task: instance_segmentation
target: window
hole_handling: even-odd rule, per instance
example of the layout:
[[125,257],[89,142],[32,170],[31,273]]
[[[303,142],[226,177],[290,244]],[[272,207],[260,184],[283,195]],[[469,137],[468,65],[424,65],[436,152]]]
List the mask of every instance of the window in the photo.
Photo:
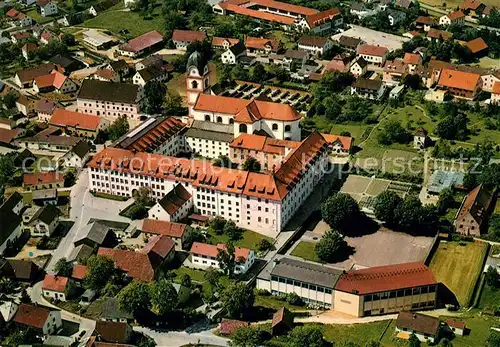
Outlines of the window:
[[278,124],[277,123],[273,123],[272,126],[272,130],[278,130]]
[[211,121],[210,115],[205,115],[205,121]]
[[218,116],[220,117],[217,117],[217,123],[222,123],[223,121],[222,122],[222,117]]
[[192,81],[191,85],[192,87],[192,89],[197,89],[198,87],[198,82],[196,81]]
[[234,119],[232,118],[229,119],[229,124],[234,124]]
[[291,130],[291,126],[290,125],[286,125],[285,128],[285,132],[290,132]]
[[247,125],[245,124],[240,124],[239,127],[239,132],[242,133],[247,133]]

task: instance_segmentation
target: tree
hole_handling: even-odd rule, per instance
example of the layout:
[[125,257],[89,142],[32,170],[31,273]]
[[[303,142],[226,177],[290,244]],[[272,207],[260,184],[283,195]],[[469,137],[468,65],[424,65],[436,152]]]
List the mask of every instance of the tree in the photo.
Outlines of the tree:
[[220,299],[222,303],[224,309],[229,317],[237,319],[242,319],[246,311],[253,307],[255,298],[253,290],[250,286],[248,286],[243,282],[234,282],[230,284],[222,291]]
[[323,347],[327,344],[323,338],[323,334],[320,328],[316,326],[311,326],[305,325],[303,326],[297,326],[290,332],[289,337],[289,347],[302,347],[306,346],[311,347]]
[[163,108],[166,115],[173,116],[181,116],[186,114],[188,109],[184,107],[182,103],[182,98],[180,95],[172,93],[168,90],[167,91],[166,96],[164,102]]
[[492,330],[491,329],[488,337],[486,346],[489,347],[500,347],[500,333],[496,331]]
[[223,233],[228,236],[231,241],[236,241],[242,238],[242,230],[238,227],[236,225],[234,221],[230,220],[228,220],[225,224],[223,229]]
[[181,284],[186,287],[191,288],[192,286],[192,282],[191,278],[188,274],[184,274],[181,279]]
[[171,282],[163,279],[157,281],[152,284],[150,291],[150,295],[151,303],[153,308],[158,314],[163,315],[167,314],[171,312],[177,307],[178,303],[178,296],[176,291]]
[[160,114],[163,108],[163,104],[166,99],[167,86],[162,82],[158,81],[150,81],[145,84],[144,90],[144,109],[146,113],[151,115],[156,114]]
[[409,347],[419,347],[421,346],[421,342],[420,341],[416,336],[415,334],[411,334],[409,340]]
[[401,122],[394,120],[387,120],[382,130],[378,134],[378,142],[385,145],[389,145],[393,143],[398,143],[403,144],[409,142],[411,138],[411,136],[407,130],[402,127]]
[[84,283],[86,288],[91,289],[97,291],[103,288],[115,273],[115,269],[113,261],[105,257],[97,255],[92,255],[87,261],[88,272],[85,278]]
[[209,229],[210,229],[218,235],[222,235],[224,232],[224,228],[226,224],[226,220],[222,217],[220,216],[216,216],[210,220],[209,223]]
[[232,334],[231,339],[230,346],[235,347],[251,347],[258,346],[262,345],[265,340],[265,332],[259,327],[244,326],[244,327],[239,328]]
[[163,19],[164,17],[165,36],[169,38],[172,37],[173,31],[176,29],[186,29],[187,25],[187,21],[186,21],[185,17],[176,11],[171,11],[165,12],[164,10]]
[[361,216],[361,214],[358,203],[348,194],[338,193],[328,198],[321,206],[321,213],[324,220],[334,229],[344,233],[352,223],[355,220]]
[[218,167],[220,167],[231,168],[232,166],[231,162],[228,156],[224,155],[220,155],[220,156],[212,161],[212,165]]
[[64,187],[70,187],[74,185],[76,180],[75,175],[73,171],[68,171],[64,176]]
[[212,267],[209,267],[206,271],[205,269],[204,278],[205,280],[214,288],[218,286],[219,280],[222,275],[218,270]]
[[259,252],[264,252],[273,248],[273,244],[267,239],[264,238],[260,240],[257,245],[257,248]]
[[418,197],[412,195],[406,197],[400,205],[396,208],[395,213],[396,217],[401,228],[406,231],[410,231],[419,226],[420,222],[422,208],[422,204],[418,198]]
[[219,249],[218,251],[217,260],[221,269],[222,269],[227,276],[231,278],[233,276],[236,258],[235,260],[235,251],[233,243],[230,240],[226,245],[226,249]]
[[415,74],[408,74],[404,79],[403,84],[404,82],[404,85],[411,89],[415,90],[419,90],[421,88],[422,82],[422,81],[419,75]]
[[134,199],[137,205],[147,207],[145,206],[149,206],[153,204],[153,200],[151,197],[153,193],[152,189],[149,187],[141,187],[135,192],[134,197]]
[[182,247],[184,248],[182,249],[190,249],[192,245],[193,242],[204,242],[205,240],[205,236],[201,233],[199,229],[193,228],[189,228],[188,232],[184,238]]
[[370,340],[365,343],[364,347],[381,347],[381,343],[378,341],[374,340]]
[[343,250],[347,247],[347,243],[341,235],[337,232],[333,230],[328,230],[325,234],[321,239],[315,246],[315,251],[318,257],[323,261],[332,263],[336,261]]
[[494,266],[489,266],[485,276],[486,282],[490,287],[494,288],[498,288],[500,285],[500,276]]
[[68,33],[64,33],[61,39],[62,43],[69,47],[74,46],[76,45],[76,41],[74,35]]
[[149,309],[151,301],[149,288],[148,284],[134,279],[131,283],[129,283],[126,287],[122,289],[118,295],[118,300],[120,308],[130,313],[135,315],[140,312],[143,312]]
[[445,188],[439,193],[438,210],[440,214],[444,214],[447,210],[447,209],[451,207],[455,201],[454,198],[454,194],[452,189],[450,188]]
[[14,91],[11,91],[4,95],[2,100],[4,105],[8,108],[6,109],[11,109],[15,107],[16,105],[16,101],[17,101],[19,97],[18,93]]
[[456,115],[450,115],[446,116],[443,120],[438,123],[436,130],[437,135],[442,138],[450,140],[465,140],[469,132],[467,128],[467,116],[463,113],[452,112]]
[[72,273],[73,267],[72,263],[67,261],[66,258],[62,257],[64,258],[59,259],[55,266],[55,271],[57,275],[65,277],[70,277]]
[[251,172],[260,172],[261,168],[261,166],[260,162],[256,159],[252,157],[248,157],[243,164],[243,170]]
[[378,195],[375,199],[374,206],[374,213],[376,218],[387,223],[390,226],[395,226],[398,222],[394,212],[398,206],[403,202],[402,198],[394,192],[387,190]]
[[251,79],[252,81],[257,83],[261,83],[265,82],[268,78],[268,74],[265,68],[262,64],[258,63],[253,67],[251,68],[250,73]]
[[111,141],[115,141],[125,134],[129,131],[129,124],[127,119],[126,116],[121,116],[110,125],[107,130],[108,136]]

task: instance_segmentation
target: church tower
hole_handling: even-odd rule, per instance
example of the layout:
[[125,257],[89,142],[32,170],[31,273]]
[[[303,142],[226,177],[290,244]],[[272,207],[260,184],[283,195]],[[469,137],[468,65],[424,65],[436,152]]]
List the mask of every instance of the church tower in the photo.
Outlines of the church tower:
[[192,118],[192,110],[197,100],[200,93],[210,93],[210,87],[209,70],[207,61],[203,58],[199,52],[195,51],[189,56],[187,64],[186,73],[186,88],[187,102],[189,109],[189,114]]

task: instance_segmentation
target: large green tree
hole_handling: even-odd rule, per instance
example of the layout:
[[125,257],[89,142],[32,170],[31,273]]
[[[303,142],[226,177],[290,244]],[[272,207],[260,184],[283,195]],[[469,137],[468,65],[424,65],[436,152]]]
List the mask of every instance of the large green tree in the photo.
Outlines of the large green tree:
[[361,215],[358,203],[348,194],[338,193],[328,198],[321,206],[321,213],[323,218],[333,229],[338,230],[344,234],[348,231],[348,227],[352,225],[352,222],[357,220]]
[[375,199],[374,206],[374,213],[376,218],[387,223],[389,225],[395,226],[398,222],[398,219],[396,218],[395,211],[402,202],[403,200],[399,195],[392,191],[387,190],[378,195]]
[[122,116],[116,120],[108,127],[106,131],[108,136],[111,141],[115,141],[125,134],[129,131],[129,124],[126,116]]
[[230,240],[226,245],[226,249],[219,249],[218,251],[217,260],[219,263],[221,268],[227,276],[232,277],[234,273],[235,263],[235,249],[233,244]]
[[158,81],[151,81],[147,82],[144,88],[144,109],[146,113],[151,115],[156,114],[161,114],[163,109],[163,105],[166,99],[166,95],[167,89],[166,85],[162,82]]
[[88,272],[85,278],[84,283],[86,288],[98,291],[105,287],[106,283],[111,279],[115,272],[115,269],[113,261],[105,257],[97,255],[92,255],[87,261]]
[[259,327],[244,326],[238,329],[231,335],[231,339],[230,346],[235,347],[248,347],[261,346],[265,339],[265,332]]
[[151,302],[150,292],[148,284],[137,280],[132,280],[126,287],[122,289],[118,295],[118,300],[120,308],[134,315],[140,312],[148,310],[150,306]]
[[160,279],[152,284],[150,289],[150,293],[151,303],[153,308],[158,314],[163,315],[167,314],[171,312],[177,307],[178,303],[178,296],[173,284],[165,279]]
[[73,267],[72,263],[67,261],[67,259],[63,257],[64,258],[59,259],[55,266],[55,272],[60,276],[66,277],[70,277],[72,273]]
[[312,326],[304,325],[302,326],[297,326],[290,332],[289,337],[289,347],[303,347],[305,346],[310,347],[322,347],[326,346],[326,342],[323,338],[323,334],[321,329],[316,326]]
[[260,172],[261,168],[261,166],[260,162],[256,159],[252,157],[248,157],[243,164],[243,170],[251,172]]
[[226,286],[226,287],[222,292],[220,298],[224,309],[228,316],[232,318],[239,319],[243,318],[246,311],[253,307],[254,302],[255,298],[253,290],[250,286],[248,286],[243,282],[234,282]]
[[338,232],[333,230],[328,230],[325,234],[321,239],[315,246],[315,251],[318,257],[322,260],[326,262],[334,262],[340,258],[343,254],[343,252],[346,248],[347,244],[343,237]]

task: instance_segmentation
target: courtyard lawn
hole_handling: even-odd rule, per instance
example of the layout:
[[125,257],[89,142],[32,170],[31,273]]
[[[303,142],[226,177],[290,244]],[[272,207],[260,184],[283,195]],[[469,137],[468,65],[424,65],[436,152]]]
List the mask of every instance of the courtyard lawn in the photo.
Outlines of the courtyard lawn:
[[122,30],[128,30],[131,37],[138,36],[150,31],[155,30],[163,33],[163,20],[159,13],[155,13],[151,14],[152,18],[151,20],[144,19],[139,13],[130,11],[125,12],[123,11],[110,10],[103,13],[94,18],[90,19],[79,25],[80,27],[104,29],[109,30],[117,34]]
[[179,280],[186,274],[190,276],[193,282],[201,283],[205,282],[204,276],[205,272],[205,271],[194,269],[192,269],[182,266],[172,272],[176,275],[175,279]]
[[362,345],[368,341],[371,340],[379,341],[386,330],[387,326],[391,323],[391,320],[381,321],[363,324],[353,324],[347,325],[329,324],[323,325],[323,334],[326,340],[331,342],[335,342],[335,345],[342,345],[346,342],[350,341],[360,345]]
[[303,241],[300,241],[298,245],[295,247],[291,253],[292,256],[296,256],[304,259],[307,260],[315,262],[322,262],[317,256],[315,251],[315,247],[316,243]]
[[475,286],[482,271],[484,258],[485,258],[487,249],[487,244],[480,242],[465,242],[461,243],[453,242],[439,243],[438,248],[431,261],[430,267],[437,281],[446,285],[456,296],[460,304],[464,306],[468,306],[472,298]]
[[[266,239],[272,243],[273,243],[273,239],[269,237],[263,235],[249,230],[244,230],[242,236],[243,237],[235,242],[234,241],[234,245],[240,247],[252,249],[256,251],[258,243],[263,239]],[[218,235],[214,233],[209,233],[209,237],[208,240],[213,244],[222,243],[226,244],[229,240],[228,235]]]

